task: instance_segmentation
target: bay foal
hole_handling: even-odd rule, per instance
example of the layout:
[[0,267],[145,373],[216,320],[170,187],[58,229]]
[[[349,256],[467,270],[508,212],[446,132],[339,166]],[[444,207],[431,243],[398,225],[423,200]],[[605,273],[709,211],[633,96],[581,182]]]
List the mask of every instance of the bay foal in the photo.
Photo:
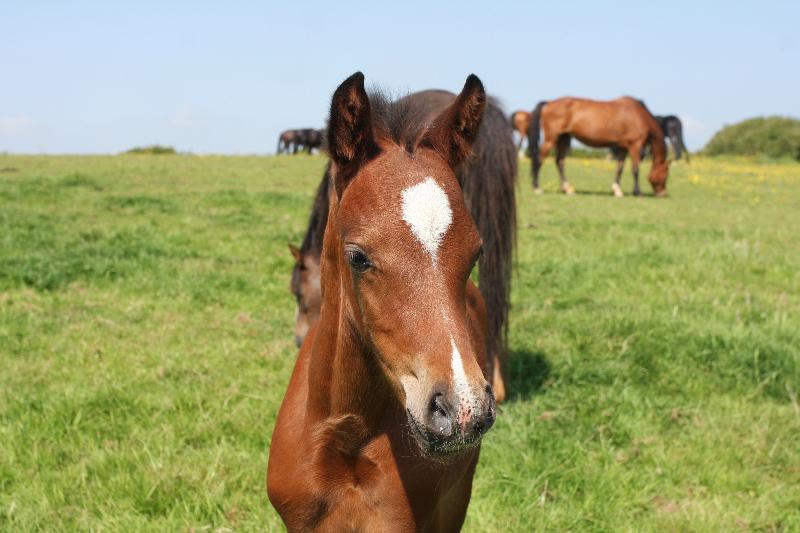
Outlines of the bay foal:
[[[456,173],[465,202],[483,243],[483,252],[478,262],[478,284],[487,312],[489,354],[486,373],[492,377],[492,387],[498,404],[505,398],[504,369],[512,271],[513,247],[516,241],[516,211],[515,190],[517,171],[517,157],[507,119],[497,101],[489,96],[477,136],[472,145],[472,155],[465,160]],[[289,246],[294,258],[290,288],[297,301],[297,311],[295,323],[295,340],[299,348],[310,328],[318,321],[321,303],[320,262],[328,213],[329,199],[330,161],[316,192],[308,221],[308,225],[300,247]],[[415,139],[456,99],[457,95],[444,90],[425,90],[404,96],[392,107],[409,115],[404,119],[395,119],[396,125],[411,130],[400,134],[398,138]]]
[[486,312],[479,292],[468,277],[481,252],[481,241],[465,203],[454,172],[469,154],[487,104],[481,80],[471,75],[457,98],[425,130],[419,131],[420,110],[403,101],[390,103],[366,96],[363,75],[358,72],[343,82],[333,95],[328,130],[331,181],[328,216],[321,257],[322,301],[319,320],[303,342],[272,436],[267,481],[268,496],[290,531],[459,531],[465,517],[482,436],[494,423],[496,408],[493,393],[483,374],[486,352]]

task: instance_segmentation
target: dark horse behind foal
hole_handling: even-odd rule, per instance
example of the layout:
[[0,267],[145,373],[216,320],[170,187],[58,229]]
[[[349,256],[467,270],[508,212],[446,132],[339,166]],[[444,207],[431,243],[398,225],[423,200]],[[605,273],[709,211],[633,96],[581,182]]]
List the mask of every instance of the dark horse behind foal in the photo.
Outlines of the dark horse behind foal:
[[[564,164],[572,137],[591,147],[615,148],[626,151],[631,158],[634,181],[633,195],[639,195],[639,164],[643,147],[649,143],[653,154],[653,166],[648,177],[655,195],[665,197],[669,163],[666,158],[666,150],[663,133],[660,126],[641,101],[627,96],[609,101],[598,101],[578,98],[566,97],[551,101],[538,103],[532,114],[528,135],[531,158],[534,190],[540,194],[539,174],[543,161],[552,148],[556,147],[556,162],[560,177],[562,191],[567,194],[574,194],[574,189],[567,181],[564,170]],[[624,195],[619,183],[623,166],[618,164],[617,173],[612,188],[615,197]],[[544,142],[539,146],[540,129],[544,130]]]
[[[661,127],[664,137],[669,140],[675,153],[675,160],[680,160],[685,153],[687,162],[690,162],[690,154],[683,139],[682,124],[678,116],[672,115],[654,115],[654,118]],[[612,146],[611,151],[615,160],[620,161],[624,161],[627,156],[627,150]],[[643,150],[641,158],[644,159],[647,152],[647,145]],[[639,100],[642,105],[646,107],[643,101]]]
[[668,115],[664,116],[658,115],[653,116],[661,126],[665,138],[669,139],[675,153],[675,159],[680,160],[685,152],[687,161],[690,161],[690,157],[689,152],[685,145],[683,138],[682,124],[679,118],[674,115]]
[[[498,402],[505,398],[503,371],[508,312],[513,247],[516,239],[516,216],[515,185],[517,169],[517,160],[512,137],[502,110],[496,102],[489,99],[476,141],[473,146],[473,154],[457,171],[467,206],[476,224],[483,243],[484,252],[479,260],[478,285],[487,307],[489,318],[489,344],[491,348],[488,367]],[[327,219],[330,170],[329,163],[316,191],[306,232],[300,248],[289,245],[295,260],[291,281],[291,289],[297,300],[297,312],[295,326],[295,340],[299,348],[309,329],[318,321],[321,300],[320,273],[320,257]],[[412,94],[400,100],[418,113],[420,122],[429,122],[451,102],[455,95],[445,91],[429,90]]]
[[[484,368],[488,351],[486,306],[469,276],[480,255],[483,241],[468,209],[456,173],[474,145],[486,107],[486,94],[479,79],[471,75],[457,98],[444,93],[426,103],[407,98],[394,103],[364,91],[364,77],[358,72],[339,86],[332,99],[328,133],[329,154],[328,213],[321,254],[322,298],[319,320],[302,345],[271,439],[267,484],[269,497],[290,531],[459,531],[465,517],[482,437],[495,421],[496,405]],[[436,110],[440,100],[448,100],[444,109]]]

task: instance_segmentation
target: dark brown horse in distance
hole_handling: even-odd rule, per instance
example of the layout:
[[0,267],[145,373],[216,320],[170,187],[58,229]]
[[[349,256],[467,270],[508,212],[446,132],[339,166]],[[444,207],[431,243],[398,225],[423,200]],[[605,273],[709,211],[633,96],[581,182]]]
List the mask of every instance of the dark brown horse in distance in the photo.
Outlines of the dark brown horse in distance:
[[488,98],[479,79],[470,75],[461,93],[429,121],[431,108],[405,99],[395,102],[364,92],[364,76],[358,72],[346,80],[333,94],[327,138],[330,157],[329,210],[321,257],[322,301],[319,320],[302,345],[272,436],[267,479],[268,496],[290,531],[459,531],[465,517],[482,437],[496,419],[496,402],[483,370],[488,349],[485,304],[469,276],[481,253],[481,237],[467,207],[456,172],[468,157],[478,134]]
[[511,120],[512,127],[519,135],[519,141],[517,147],[518,152],[521,149],[523,141],[527,136],[527,133],[530,126],[531,116],[530,112],[522,110],[519,110],[512,113],[510,118]]
[[310,155],[313,149],[321,150],[323,142],[323,131],[311,128],[303,128],[301,129],[286,130],[280,133],[276,154],[287,153],[296,154],[298,151],[303,150]]
[[[649,179],[655,195],[665,197],[669,163],[666,158],[666,148],[661,127],[646,107],[640,101],[630,97],[623,97],[609,101],[600,101],[569,97],[539,103],[533,111],[528,132],[529,148],[532,161],[533,187],[536,192],[541,192],[539,185],[539,174],[543,161],[552,148],[556,148],[556,162],[560,177],[562,191],[567,194],[574,194],[574,189],[567,180],[564,171],[564,163],[573,136],[587,146],[623,149],[631,157],[634,180],[633,195],[639,195],[639,164],[643,147],[650,144],[653,155],[653,163]],[[623,196],[620,184],[622,166],[618,165],[617,173],[612,189],[615,196]],[[544,142],[539,146],[540,129],[544,130]]]
[[277,155],[284,153],[288,154],[291,153],[297,153],[299,146],[300,130],[284,130],[279,136],[276,154]]
[[687,162],[690,161],[690,156],[683,139],[683,131],[682,124],[678,116],[672,115],[661,116],[656,114],[654,117],[661,126],[665,138],[670,140],[674,153],[676,161],[680,159],[685,152]]
[[300,146],[307,154],[311,154],[313,149],[321,150],[323,142],[323,132],[324,131],[310,128],[299,130],[299,137],[298,142]]

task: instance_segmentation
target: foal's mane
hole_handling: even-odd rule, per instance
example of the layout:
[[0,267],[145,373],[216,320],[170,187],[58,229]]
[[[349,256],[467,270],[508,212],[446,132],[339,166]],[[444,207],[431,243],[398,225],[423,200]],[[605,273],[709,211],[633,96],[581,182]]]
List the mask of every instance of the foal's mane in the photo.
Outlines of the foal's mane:
[[310,254],[317,256],[321,255],[324,234],[328,216],[328,186],[330,179],[331,164],[329,161],[326,165],[323,177],[317,188],[309,219],[308,225],[300,250],[303,255]]
[[374,89],[369,93],[373,132],[377,138],[383,138],[403,147],[408,153],[413,153],[420,138],[430,124],[435,112],[441,111],[441,106],[436,106],[443,101],[455,97],[452,93],[442,90],[430,90],[412,94],[397,98],[393,98],[383,90]]

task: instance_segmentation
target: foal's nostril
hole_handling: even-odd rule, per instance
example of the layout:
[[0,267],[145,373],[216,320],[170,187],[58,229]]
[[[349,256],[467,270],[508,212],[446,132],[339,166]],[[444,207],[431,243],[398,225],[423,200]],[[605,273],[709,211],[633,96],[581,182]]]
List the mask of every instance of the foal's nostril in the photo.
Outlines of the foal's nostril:
[[483,432],[488,431],[493,425],[496,419],[497,407],[496,401],[491,386],[487,384],[486,388],[487,396],[487,402],[485,412],[485,421],[483,425]]
[[452,418],[445,397],[442,393],[437,393],[432,396],[429,406],[427,425],[429,431],[436,435],[443,437],[449,437],[452,433],[453,429]]

